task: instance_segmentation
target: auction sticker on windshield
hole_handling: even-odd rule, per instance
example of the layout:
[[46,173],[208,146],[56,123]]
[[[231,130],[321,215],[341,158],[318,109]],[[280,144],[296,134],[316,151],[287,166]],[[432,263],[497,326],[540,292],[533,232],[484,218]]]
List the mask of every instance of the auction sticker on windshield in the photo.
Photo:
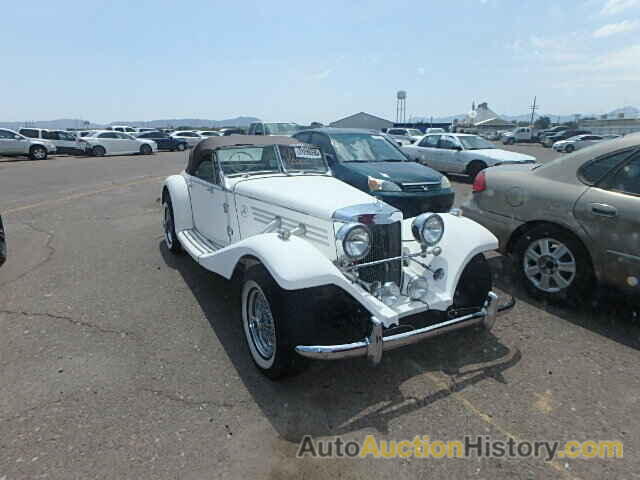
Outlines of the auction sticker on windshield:
[[321,154],[319,149],[312,147],[302,145],[300,146],[295,146],[294,148],[295,156],[299,158],[321,158]]

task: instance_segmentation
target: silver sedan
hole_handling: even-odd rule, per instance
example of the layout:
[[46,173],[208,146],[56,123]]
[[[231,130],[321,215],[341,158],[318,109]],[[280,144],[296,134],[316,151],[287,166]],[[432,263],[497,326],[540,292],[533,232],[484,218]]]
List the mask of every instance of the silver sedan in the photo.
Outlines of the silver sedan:
[[569,299],[579,300],[596,283],[615,287],[638,299],[640,292],[640,134],[633,134],[623,138],[600,143],[542,165],[513,165],[487,169],[479,174],[474,184],[472,197],[463,206],[463,214],[485,226],[498,237],[501,251],[511,257],[516,274],[530,293],[548,300]]

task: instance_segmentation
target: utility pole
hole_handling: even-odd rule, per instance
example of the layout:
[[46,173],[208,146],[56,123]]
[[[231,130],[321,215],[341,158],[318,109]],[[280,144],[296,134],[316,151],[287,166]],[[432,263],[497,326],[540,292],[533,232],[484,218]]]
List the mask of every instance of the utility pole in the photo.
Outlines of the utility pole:
[[530,107],[531,111],[531,115],[530,126],[533,127],[533,126],[535,111],[539,108],[536,103],[537,99],[537,96],[534,96],[533,104]]

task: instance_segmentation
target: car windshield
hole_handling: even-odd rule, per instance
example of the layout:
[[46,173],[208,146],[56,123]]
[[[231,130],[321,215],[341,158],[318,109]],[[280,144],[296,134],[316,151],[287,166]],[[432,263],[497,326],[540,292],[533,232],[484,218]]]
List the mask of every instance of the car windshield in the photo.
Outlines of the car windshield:
[[265,173],[277,173],[285,171],[289,173],[325,173],[329,170],[318,148],[301,144],[299,145],[283,145],[277,146],[283,162],[281,166],[278,155],[274,145],[260,146],[232,147],[218,150],[216,154],[220,167],[226,176],[243,175]]
[[408,129],[407,131],[408,135],[413,136],[422,136],[423,134],[420,130],[416,129]]
[[335,134],[331,135],[331,143],[336,152],[339,161],[344,162],[371,162],[394,161],[406,161],[406,157],[390,142],[385,137],[381,135],[362,133],[350,133],[348,134]]
[[489,142],[478,136],[459,136],[458,139],[466,150],[491,149],[496,149],[495,145]]
[[266,135],[291,135],[295,133],[300,130],[300,126],[294,123],[264,123],[265,131]]

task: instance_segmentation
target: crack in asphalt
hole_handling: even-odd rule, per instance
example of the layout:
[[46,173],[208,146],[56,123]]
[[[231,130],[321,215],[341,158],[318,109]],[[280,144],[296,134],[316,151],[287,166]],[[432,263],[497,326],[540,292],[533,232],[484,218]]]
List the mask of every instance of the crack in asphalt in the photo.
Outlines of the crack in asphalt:
[[26,414],[54,405],[59,404],[65,401],[70,400],[74,400],[76,396],[75,394],[70,394],[72,395],[64,396],[56,400],[47,401],[34,406],[23,410],[12,416],[0,419],[0,422],[9,422],[20,419]]
[[85,321],[79,320],[69,316],[48,313],[30,312],[19,310],[15,310],[1,309],[0,314],[17,315],[39,317],[45,317],[57,320],[63,320],[74,325],[94,329],[102,333],[109,334],[113,334],[129,336],[135,338],[136,334],[127,330],[122,330],[105,328]]
[[148,388],[142,388],[137,391],[150,393],[162,397],[171,401],[180,403],[187,406],[196,407],[200,407],[210,405],[221,407],[232,408],[236,406],[248,403],[248,400],[242,400],[232,403],[222,401],[206,399],[204,400],[192,400],[182,397],[177,394],[166,392],[164,390],[160,390]]
[[29,228],[38,233],[41,233],[47,236],[47,239],[44,246],[48,251],[46,257],[35,265],[15,278],[4,282],[0,284],[0,288],[18,281],[32,273],[50,261],[56,252],[56,250],[51,244],[54,238],[54,234],[45,230],[41,229],[30,223],[23,221],[19,223]]

